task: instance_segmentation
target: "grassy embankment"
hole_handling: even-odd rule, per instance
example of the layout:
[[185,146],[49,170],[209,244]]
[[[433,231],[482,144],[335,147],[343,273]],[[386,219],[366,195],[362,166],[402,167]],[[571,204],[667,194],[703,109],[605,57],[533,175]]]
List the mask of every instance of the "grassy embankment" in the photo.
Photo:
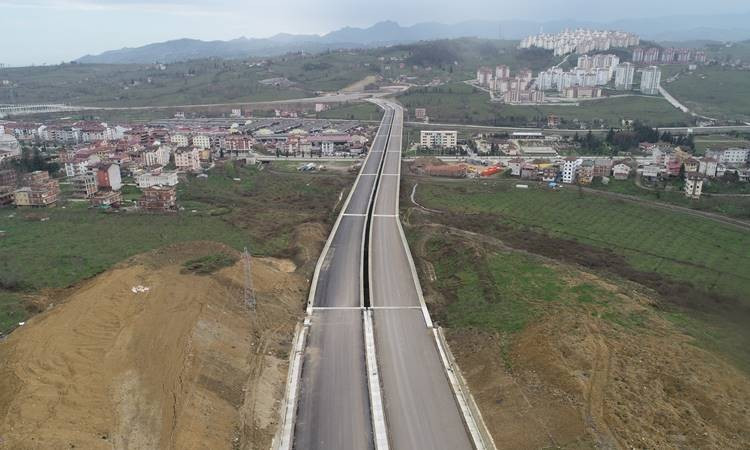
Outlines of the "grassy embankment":
[[673,82],[663,84],[667,91],[678,99],[694,112],[714,118],[743,121],[744,122],[750,121],[750,71],[716,66],[700,66],[696,71],[689,72],[683,68],[677,80]]
[[488,93],[462,83],[458,83],[434,88],[415,88],[397,98],[409,110],[419,107],[427,108],[427,112],[432,122],[457,123],[497,126],[535,126],[546,125],[548,114],[554,114],[561,118],[563,126],[575,128],[584,123],[591,127],[620,127],[622,119],[641,120],[652,126],[673,126],[689,124],[690,118],[674,108],[662,98],[630,97],[606,99],[580,102],[580,106],[564,105],[524,106],[490,103]]
[[[339,175],[311,177],[298,173],[281,174],[249,168],[214,169],[207,179],[190,178],[188,182],[178,185],[178,204],[185,208],[175,214],[116,213],[87,208],[87,203],[69,203],[65,206],[41,210],[19,210],[5,209],[0,216],[0,230],[6,231],[0,247],[0,270],[2,286],[0,290],[0,333],[8,331],[35,311],[30,300],[46,289],[65,288],[93,276],[134,255],[175,243],[203,240],[218,241],[241,251],[246,245],[254,254],[286,257],[293,256],[293,235],[297,226],[304,223],[330,224],[332,220],[332,207],[341,190],[350,182],[350,177]],[[241,182],[232,181],[236,176]]]
[[[750,197],[714,196],[704,195],[698,200],[685,197],[683,190],[684,181],[680,180],[659,183],[655,185],[648,185],[650,189],[636,185],[634,177],[627,180],[612,180],[606,185],[596,182],[591,187],[598,190],[634,196],[647,200],[671,204],[701,211],[716,213],[744,220],[750,220]],[[750,186],[746,183],[728,183],[717,180],[705,182],[703,192],[707,194],[750,194]]]
[[[750,316],[750,255],[744,250],[750,247],[750,233],[705,219],[568,190],[550,192],[540,189],[518,190],[506,184],[488,182],[467,184],[420,181],[417,199],[423,206],[446,212],[429,218],[434,222],[479,233],[499,240],[511,247],[596,271],[617,279],[642,285],[660,299],[652,312],[673,322],[703,347],[719,351],[743,368],[750,369],[750,354],[745,344],[750,337],[747,321]],[[607,307],[607,295],[585,286],[561,283],[555,273],[522,256],[495,256],[471,249],[465,251],[440,242],[439,237],[428,246],[437,277],[452,294],[452,302],[437,314],[447,326],[474,327],[490,331],[513,333],[523,328],[533,316],[544,309],[539,306],[551,301],[602,302],[601,316],[623,326],[639,326],[644,320]]]

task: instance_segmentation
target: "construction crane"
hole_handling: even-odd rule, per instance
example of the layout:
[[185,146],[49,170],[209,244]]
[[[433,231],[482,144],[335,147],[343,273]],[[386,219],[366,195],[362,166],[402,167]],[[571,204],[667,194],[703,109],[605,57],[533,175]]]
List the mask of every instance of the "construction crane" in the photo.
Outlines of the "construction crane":
[[244,301],[247,307],[252,310],[255,310],[256,300],[252,281],[251,264],[251,256],[247,248],[245,246],[242,258],[243,258],[244,272]]

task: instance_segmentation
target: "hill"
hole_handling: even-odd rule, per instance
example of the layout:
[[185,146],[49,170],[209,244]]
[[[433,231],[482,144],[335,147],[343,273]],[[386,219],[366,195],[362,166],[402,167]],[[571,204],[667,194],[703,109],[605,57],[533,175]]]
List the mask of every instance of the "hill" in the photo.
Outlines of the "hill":
[[512,20],[500,21],[477,20],[448,24],[427,22],[404,27],[393,21],[384,21],[365,28],[347,27],[322,35],[306,35],[280,34],[267,38],[242,38],[226,41],[203,41],[191,39],[181,39],[151,44],[145,46],[108,51],[98,55],[86,55],[76,61],[83,63],[135,63],[172,62],[212,57],[225,58],[265,57],[294,52],[306,52],[313,53],[337,49],[368,48],[386,45],[412,43],[420,41],[472,37],[487,39],[520,39],[541,29],[550,32],[579,27],[618,29],[639,33],[644,39],[677,41],[698,39],[707,40],[732,41],[750,38],[750,13],[744,14],[704,16],[676,16],[640,19],[628,19],[607,23],[573,20],[561,20],[546,22],[539,22]]
[[[4,69],[3,77],[11,83],[7,86],[0,86],[0,103],[32,103],[51,102],[77,105],[121,107],[253,102],[311,97],[318,91],[335,92],[371,76],[381,76],[385,83],[404,80],[416,84],[427,84],[436,79],[453,82],[473,78],[478,65],[507,64],[515,70],[526,67],[536,70],[553,64],[557,61],[550,52],[516,49],[516,41],[505,41],[465,38],[386,46],[369,49],[329,51],[315,54],[301,53],[259,59],[200,59],[160,65],[148,64],[83,64],[77,63],[48,66]],[[175,56],[189,54],[190,41],[159,50]],[[234,52],[236,47],[223,47],[221,43],[210,44]],[[283,83],[268,83],[275,79],[282,79]]]

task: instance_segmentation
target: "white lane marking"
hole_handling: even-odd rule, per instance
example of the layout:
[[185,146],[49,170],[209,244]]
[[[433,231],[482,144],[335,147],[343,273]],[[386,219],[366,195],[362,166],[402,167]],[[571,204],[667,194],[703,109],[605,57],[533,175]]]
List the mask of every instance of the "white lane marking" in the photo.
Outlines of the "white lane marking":
[[397,216],[399,215],[392,214],[373,214],[373,217],[393,218],[399,217]]
[[314,311],[318,311],[318,310],[322,311],[331,310],[362,310],[365,308],[363,307],[315,307],[315,306],[311,309]]
[[366,217],[367,215],[368,214],[350,213],[345,213],[341,215],[345,217]]
[[421,310],[421,306],[372,306],[368,309],[375,310]]
[[362,176],[376,176],[379,174],[375,173],[370,173],[364,174],[365,173],[359,175]]
[[370,396],[370,404],[373,426],[375,445],[375,450],[388,450],[389,448],[385,415],[383,405],[381,387],[379,376],[371,311],[364,311],[364,326],[366,358],[366,363],[368,374],[368,384]]
[[400,174],[394,173],[396,174],[384,173],[380,175],[385,176],[400,176]]

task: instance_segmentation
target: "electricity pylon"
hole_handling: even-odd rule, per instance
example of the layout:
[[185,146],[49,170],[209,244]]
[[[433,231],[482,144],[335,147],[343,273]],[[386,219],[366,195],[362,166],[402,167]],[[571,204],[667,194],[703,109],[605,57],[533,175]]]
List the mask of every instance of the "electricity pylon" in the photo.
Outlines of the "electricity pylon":
[[246,246],[243,253],[244,273],[244,301],[247,306],[252,310],[254,310],[256,305],[255,293],[254,292],[252,280],[251,265],[251,256]]

